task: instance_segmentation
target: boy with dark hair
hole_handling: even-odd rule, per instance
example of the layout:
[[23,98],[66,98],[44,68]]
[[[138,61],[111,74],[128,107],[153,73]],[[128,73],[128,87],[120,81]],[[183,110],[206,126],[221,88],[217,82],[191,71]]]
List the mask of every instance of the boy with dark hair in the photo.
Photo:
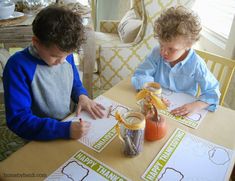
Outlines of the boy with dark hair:
[[70,10],[64,8],[53,6],[49,6],[38,13],[33,22],[33,30],[32,45],[10,57],[4,70],[3,78],[7,125],[13,132],[22,137],[29,140],[42,140],[65,139],[71,138],[76,139],[80,138],[88,132],[90,126],[87,121],[75,122],[59,122],[71,113],[71,100],[78,104],[76,112],[78,115],[82,109],[89,112],[93,118],[104,116],[101,110],[105,108],[88,98],[87,93],[80,80],[74,61],[72,51],[79,49],[84,40],[84,29],[80,15],[75,13]]

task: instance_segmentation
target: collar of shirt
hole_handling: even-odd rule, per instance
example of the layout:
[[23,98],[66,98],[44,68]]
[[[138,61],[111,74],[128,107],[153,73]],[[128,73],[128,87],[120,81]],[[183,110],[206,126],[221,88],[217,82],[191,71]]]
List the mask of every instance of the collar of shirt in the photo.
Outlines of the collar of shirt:
[[165,61],[165,59],[161,56],[162,59],[164,63],[165,64],[169,67],[171,68],[183,66],[190,58],[193,53],[194,50],[192,49],[190,49],[187,56],[186,55],[185,59],[179,62],[173,67],[171,67],[170,63]]
[[188,53],[188,54],[185,58],[185,59],[180,62],[178,63],[183,66],[190,58],[193,53],[193,49],[191,48]]
[[[34,57],[41,61],[43,61],[43,64],[47,64],[39,55],[36,48],[35,49],[35,45],[34,47],[31,43],[28,48],[29,53]],[[63,62],[61,64],[65,63],[66,61],[66,57]]]
[[30,54],[35,57],[39,59],[41,59],[37,52],[36,48],[31,44],[28,48]]

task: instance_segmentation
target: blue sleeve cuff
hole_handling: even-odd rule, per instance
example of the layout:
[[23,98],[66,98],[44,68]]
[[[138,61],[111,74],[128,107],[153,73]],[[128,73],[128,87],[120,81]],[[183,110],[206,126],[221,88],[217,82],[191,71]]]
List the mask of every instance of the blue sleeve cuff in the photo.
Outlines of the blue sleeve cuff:
[[200,101],[204,102],[210,105],[205,109],[212,112],[213,112],[217,110],[219,102],[214,100],[215,101],[210,101],[204,98],[199,98],[199,102]]
[[71,122],[59,122],[57,125],[56,131],[57,129],[58,131],[57,133],[58,137],[58,138],[69,139],[70,139],[70,130]]
[[215,112],[217,110],[218,106],[219,105],[213,104],[210,105],[205,109],[212,112]]
[[143,87],[145,83],[150,82],[154,82],[154,78],[149,76],[145,76],[137,77],[139,76],[134,76],[131,78],[131,82],[135,89],[137,90],[141,90]]
[[57,120],[52,119],[48,118],[42,119],[44,118],[33,118],[35,119],[30,119],[24,123],[22,125],[22,122],[14,125],[15,121],[9,122],[8,120],[7,124],[10,129],[18,135],[23,138],[29,140],[34,140],[45,141],[57,139],[70,139],[70,128],[71,122],[60,122]]

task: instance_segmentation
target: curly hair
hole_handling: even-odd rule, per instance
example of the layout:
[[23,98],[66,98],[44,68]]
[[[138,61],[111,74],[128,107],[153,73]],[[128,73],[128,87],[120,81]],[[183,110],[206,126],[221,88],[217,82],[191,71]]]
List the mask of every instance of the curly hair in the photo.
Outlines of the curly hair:
[[84,27],[82,23],[82,19],[80,15],[70,10],[63,7],[59,7],[54,5],[55,6],[49,6],[43,9],[38,13],[33,22],[32,27],[34,35],[39,39],[41,43],[48,47],[52,45],[56,45],[61,51],[70,52],[79,49],[82,43],[84,43],[85,39]]
[[155,19],[154,26],[154,37],[159,39],[163,41],[170,41],[175,38],[179,36],[181,36],[185,37],[189,44],[191,45],[197,41],[198,41],[200,37],[201,25],[199,17],[192,11],[182,6],[178,6],[176,7],[172,7],[164,11],[156,21]]

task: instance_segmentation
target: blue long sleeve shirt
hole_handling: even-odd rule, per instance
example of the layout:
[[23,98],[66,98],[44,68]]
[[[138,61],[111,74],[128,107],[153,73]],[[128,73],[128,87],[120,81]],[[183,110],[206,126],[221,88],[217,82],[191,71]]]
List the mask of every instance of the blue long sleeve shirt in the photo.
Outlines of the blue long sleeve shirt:
[[186,58],[172,67],[169,63],[165,61],[163,57],[160,54],[160,50],[157,45],[152,51],[146,58],[144,62],[138,66],[134,73],[132,77],[132,83],[136,90],[142,89],[144,83],[149,82],[156,82],[160,83],[162,87],[172,90],[176,92],[181,92],[196,96],[198,89],[200,85],[201,93],[198,100],[208,103],[209,105],[207,109],[210,111],[215,111],[219,103],[220,94],[219,87],[219,83],[214,76],[208,69],[206,64],[202,58],[191,48]]
[[83,94],[88,95],[80,80],[74,61],[73,56],[69,55],[63,63],[55,66],[49,66],[42,60],[34,56],[29,52],[29,48],[26,48],[10,57],[4,69],[3,78],[6,115],[7,124],[10,129],[18,135],[29,140],[49,140],[62,138],[67,140],[70,136],[70,126],[71,122],[59,122],[70,114],[72,110],[70,108],[71,99],[77,103],[80,95]]

